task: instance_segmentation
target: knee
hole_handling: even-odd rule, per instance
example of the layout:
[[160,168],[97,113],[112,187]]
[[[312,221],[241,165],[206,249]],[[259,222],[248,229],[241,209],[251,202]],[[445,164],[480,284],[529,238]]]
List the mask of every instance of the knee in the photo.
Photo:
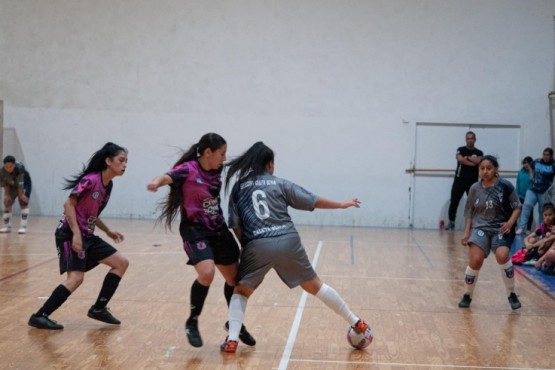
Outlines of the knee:
[[215,270],[216,269],[207,267],[208,268],[199,269],[198,272],[198,276],[197,280],[203,285],[208,286],[212,284],[215,274]]
[[66,281],[64,282],[64,286],[71,292],[73,292],[83,283],[84,279],[84,273],[82,274],[73,274],[67,277]]
[[238,294],[247,298],[249,298],[252,294],[254,290],[253,288],[248,287],[238,284],[240,285],[236,285],[234,289],[234,294]]
[[472,255],[469,262],[470,269],[471,268],[474,270],[480,270],[483,264],[484,259],[480,257],[476,256],[472,257]]
[[111,267],[112,271],[121,277],[124,275],[129,265],[129,260],[123,256],[119,253],[118,253],[103,262]]
[[125,257],[122,256],[120,261],[119,262],[118,270],[122,271],[122,275],[126,271],[129,265],[129,260]]

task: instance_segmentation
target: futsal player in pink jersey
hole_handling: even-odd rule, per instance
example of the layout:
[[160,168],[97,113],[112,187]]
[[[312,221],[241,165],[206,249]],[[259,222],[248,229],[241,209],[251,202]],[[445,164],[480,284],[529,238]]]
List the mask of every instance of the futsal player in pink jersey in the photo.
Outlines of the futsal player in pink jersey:
[[[161,204],[162,212],[159,220],[164,220],[167,228],[171,229],[171,224],[179,211],[180,215],[179,231],[183,241],[183,247],[189,259],[188,264],[193,265],[198,275],[191,288],[190,297],[190,314],[185,324],[185,329],[189,343],[195,347],[201,347],[203,343],[198,326],[198,320],[217,268],[225,279],[224,294],[228,307],[234,288],[239,256],[239,246],[227,226],[220,206],[221,174],[226,156],[227,145],[225,139],[216,133],[208,133],[188,149],[168,172],[155,178],[147,186],[147,190],[154,192],[161,186],[170,185],[170,191],[166,200]],[[252,346],[257,343],[243,325],[238,336],[243,343]]]
[[49,318],[83,282],[85,273],[100,264],[104,264],[110,267],[95,303],[89,308],[88,317],[107,323],[119,325],[121,322],[112,315],[107,305],[115,292],[129,264],[128,260],[110,244],[94,234],[96,226],[117,243],[123,241],[124,237],[121,233],[110,229],[99,217],[109,200],[114,178],[124,174],[127,166],[127,149],[110,142],[93,154],[83,171],[71,179],[66,179],[64,190],[72,190],[64,205],[64,216],[60,221],[55,233],[59,262],[60,274],[66,273],[66,280],[57,286],[41,308],[30,317],[28,324],[35,328],[57,330],[63,329],[64,326]]

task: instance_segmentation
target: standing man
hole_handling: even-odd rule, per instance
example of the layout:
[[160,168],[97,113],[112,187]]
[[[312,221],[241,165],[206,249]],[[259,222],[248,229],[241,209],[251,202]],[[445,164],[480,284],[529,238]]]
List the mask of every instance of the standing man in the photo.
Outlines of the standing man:
[[22,234],[26,233],[29,210],[28,206],[31,189],[31,179],[29,174],[22,163],[16,161],[14,156],[8,155],[3,160],[3,166],[0,170],[0,184],[3,188],[4,192],[4,206],[3,223],[0,228],[0,233],[7,233],[11,231],[11,225],[12,207],[16,198],[18,198],[21,210],[21,218],[20,227],[17,233]]
[[446,230],[453,230],[455,226],[455,221],[458,205],[464,193],[468,194],[470,188],[472,184],[478,181],[478,165],[482,158],[483,152],[475,147],[476,137],[475,132],[469,131],[465,134],[466,146],[459,147],[456,152],[457,166],[455,175],[451,191],[450,205],[448,210],[449,222],[445,229]]

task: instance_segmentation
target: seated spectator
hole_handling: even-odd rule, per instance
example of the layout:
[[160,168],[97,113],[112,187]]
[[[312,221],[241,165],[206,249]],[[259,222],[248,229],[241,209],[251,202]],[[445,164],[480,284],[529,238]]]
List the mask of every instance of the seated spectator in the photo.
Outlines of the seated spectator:
[[555,245],[552,245],[550,249],[541,257],[537,261],[535,265],[536,268],[545,274],[550,275],[555,275]]
[[[555,239],[555,206],[551,203],[545,203],[543,209],[543,216],[544,222],[537,227],[535,231],[529,234],[524,240],[525,265],[527,261],[536,261],[550,249]],[[533,264],[534,262],[528,263]]]

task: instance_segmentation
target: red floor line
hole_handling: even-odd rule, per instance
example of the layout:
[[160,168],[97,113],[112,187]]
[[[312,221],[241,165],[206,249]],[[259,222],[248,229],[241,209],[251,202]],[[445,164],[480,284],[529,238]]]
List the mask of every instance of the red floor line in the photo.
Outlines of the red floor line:
[[54,257],[33,266],[31,266],[20,271],[4,276],[0,277],[0,282],[1,282],[8,279],[23,273],[40,266],[44,264],[49,263],[54,260],[58,259],[58,257]]

